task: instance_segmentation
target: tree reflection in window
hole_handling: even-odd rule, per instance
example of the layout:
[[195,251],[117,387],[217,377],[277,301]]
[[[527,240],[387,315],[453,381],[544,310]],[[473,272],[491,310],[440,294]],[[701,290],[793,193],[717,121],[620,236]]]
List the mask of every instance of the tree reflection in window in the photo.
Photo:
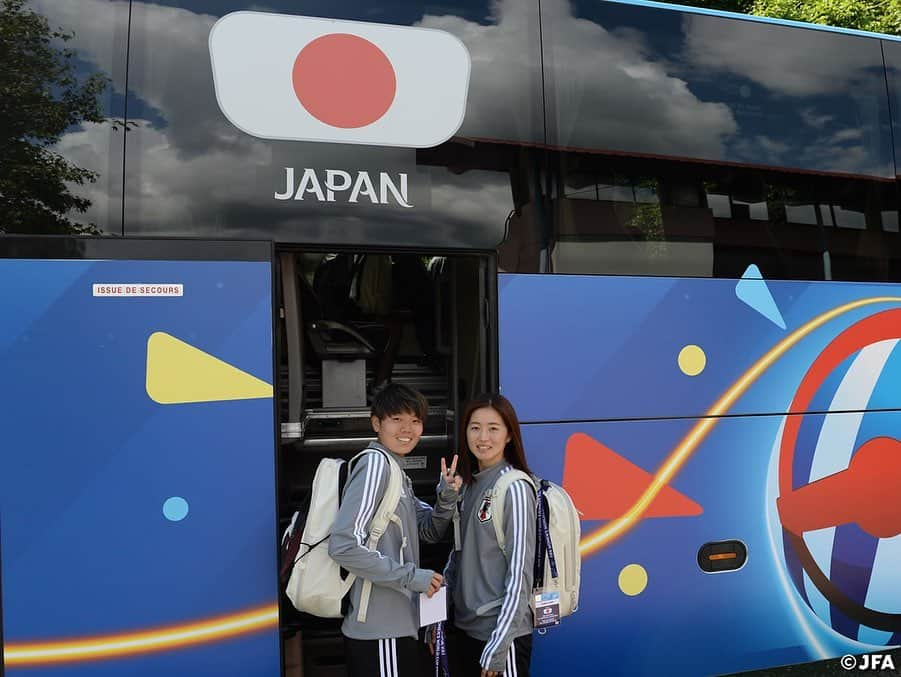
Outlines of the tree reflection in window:
[[46,18],[27,8],[23,0],[0,0],[0,159],[0,233],[71,233],[94,234],[99,232],[95,223],[81,224],[73,222],[67,215],[84,212],[91,206],[91,201],[74,193],[72,188],[97,181],[97,173],[68,161],[53,148],[65,131],[84,122],[105,122],[99,99],[110,81],[103,73],[95,73],[86,78],[79,78],[74,61],[74,53],[64,45],[73,35],[60,28],[51,28]]

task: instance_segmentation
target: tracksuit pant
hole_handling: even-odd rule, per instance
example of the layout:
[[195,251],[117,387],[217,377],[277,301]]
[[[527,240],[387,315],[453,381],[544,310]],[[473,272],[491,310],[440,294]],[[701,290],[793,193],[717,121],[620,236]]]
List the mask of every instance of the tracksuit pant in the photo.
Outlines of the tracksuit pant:
[[[448,636],[448,651],[450,670],[452,677],[480,677],[481,672],[480,659],[486,643],[471,637],[459,629],[454,629]],[[508,650],[503,671],[504,677],[529,677],[529,672],[532,648],[532,635],[525,635],[515,639]]]

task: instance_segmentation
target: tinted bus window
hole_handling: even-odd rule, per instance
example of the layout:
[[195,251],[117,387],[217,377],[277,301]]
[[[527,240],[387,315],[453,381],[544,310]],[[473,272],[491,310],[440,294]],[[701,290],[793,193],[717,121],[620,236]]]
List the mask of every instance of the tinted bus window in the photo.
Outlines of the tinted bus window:
[[549,137],[559,147],[618,151],[893,178],[889,121],[879,41],[861,37],[614,3],[578,1],[543,14],[543,39],[548,100]]
[[[492,3],[434,9],[414,3],[393,3],[373,8],[344,2],[304,6],[306,15],[442,30],[460,39],[468,50],[472,63],[465,118],[454,136],[434,149],[259,139],[241,131],[227,119],[217,103],[208,44],[211,28],[222,15],[251,8],[252,2],[221,5],[133,3],[130,85],[136,102],[131,109],[134,125],[127,151],[126,233],[217,235],[243,237],[253,234],[278,240],[349,244],[494,247],[503,237],[504,222],[514,203],[509,175],[517,157],[510,143],[540,142],[544,139],[537,3],[518,3],[502,12]],[[413,85],[420,99],[434,96],[444,85],[440,78],[424,77]],[[279,2],[266,7],[271,13],[299,14],[297,3]],[[359,181],[372,181],[374,191],[352,194]],[[282,67],[286,89],[291,87],[290,62]],[[301,41],[290,49],[292,60],[305,45]],[[349,189],[329,191],[330,175],[332,185],[350,184]],[[260,109],[270,104],[261,98]]]
[[0,66],[0,87],[4,92],[0,106],[0,146],[3,150],[0,166],[0,233],[121,233],[121,193],[125,106],[126,45],[128,14],[127,3],[97,0],[86,3],[39,1],[5,3],[0,12],[0,31],[4,36],[4,57]]
[[[499,263],[505,271],[713,277],[740,277],[752,263],[768,278],[818,280],[897,280],[901,279],[901,237],[897,231],[897,194],[894,182],[821,176],[659,160],[642,160],[583,153],[557,153],[549,159],[550,195],[527,205],[510,220],[509,238],[501,248]],[[540,268],[541,257],[547,258],[544,270]]]
[[500,266],[507,271],[717,277],[741,277],[752,263],[768,278],[815,280],[898,280],[901,273],[897,219],[898,207],[880,43],[874,39],[614,3],[576,4],[572,10],[543,13],[549,142],[561,149],[548,156],[542,200],[533,200],[510,219],[509,238],[501,250]]
[[[893,124],[895,148],[895,169],[900,177],[901,173],[898,169],[901,164],[901,42],[889,41],[882,41],[889,92],[891,109],[893,114]],[[895,222],[897,228],[897,216]]]

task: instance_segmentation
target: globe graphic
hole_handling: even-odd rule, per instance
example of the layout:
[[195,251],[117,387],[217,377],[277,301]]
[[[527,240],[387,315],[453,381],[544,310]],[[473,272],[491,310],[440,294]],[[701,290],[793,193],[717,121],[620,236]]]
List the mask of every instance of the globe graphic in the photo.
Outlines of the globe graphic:
[[781,538],[785,571],[802,601],[821,622],[843,637],[867,644],[881,646],[901,644],[901,445],[901,412],[891,410],[901,404],[901,344],[901,310],[894,309],[867,316],[841,332],[816,357],[799,384],[774,447],[773,480],[776,485],[777,538]]

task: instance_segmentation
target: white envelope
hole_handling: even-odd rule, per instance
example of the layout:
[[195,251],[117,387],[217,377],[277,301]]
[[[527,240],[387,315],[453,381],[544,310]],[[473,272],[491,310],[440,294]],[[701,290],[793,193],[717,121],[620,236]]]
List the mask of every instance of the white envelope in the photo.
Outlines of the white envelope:
[[431,598],[427,597],[425,593],[421,593],[419,598],[420,618],[420,626],[427,626],[447,619],[447,590],[446,586],[442,586]]

